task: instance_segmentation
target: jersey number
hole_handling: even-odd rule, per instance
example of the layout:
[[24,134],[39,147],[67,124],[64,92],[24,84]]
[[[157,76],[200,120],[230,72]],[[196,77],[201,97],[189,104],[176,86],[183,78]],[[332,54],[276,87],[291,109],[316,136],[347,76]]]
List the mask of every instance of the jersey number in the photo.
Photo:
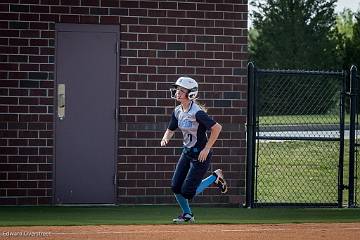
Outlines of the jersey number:
[[190,137],[190,142],[192,142],[192,135],[190,134],[188,134],[189,139]]

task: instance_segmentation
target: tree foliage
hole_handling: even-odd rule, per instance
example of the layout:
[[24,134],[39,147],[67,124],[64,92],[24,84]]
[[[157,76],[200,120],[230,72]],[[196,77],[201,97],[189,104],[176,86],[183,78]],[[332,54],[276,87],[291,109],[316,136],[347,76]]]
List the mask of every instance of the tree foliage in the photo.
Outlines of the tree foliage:
[[346,8],[336,16],[336,28],[337,32],[347,38],[352,39],[353,35],[354,15],[354,14],[350,9]]
[[269,0],[265,1],[252,1],[252,5],[256,6],[259,10],[252,13],[253,22],[253,26],[258,34],[256,37],[250,36],[250,52],[251,60],[255,61],[257,66],[263,68],[289,68],[293,69],[297,68],[306,69],[337,69],[341,68],[341,63],[337,53],[337,45],[335,35],[336,16],[334,12],[335,4],[336,0]]
[[342,52],[343,60],[342,58],[343,64],[343,68],[345,69],[349,69],[352,65],[356,65],[358,68],[358,73],[360,69],[360,11],[355,14],[355,22],[352,26],[352,36],[350,37],[344,37],[343,47]]
[[353,56],[349,57],[349,61],[347,62],[347,66],[351,66],[349,65],[354,64],[358,67],[358,72],[360,69],[360,11],[355,14],[356,22],[353,27],[353,35],[351,43],[351,48],[353,49],[352,54],[348,54],[351,55]]
[[360,11],[356,13],[352,13],[350,10],[346,10],[339,14],[337,25],[337,35],[338,51],[341,58],[342,64],[342,68],[348,70],[352,65],[356,65],[359,71],[360,63]]

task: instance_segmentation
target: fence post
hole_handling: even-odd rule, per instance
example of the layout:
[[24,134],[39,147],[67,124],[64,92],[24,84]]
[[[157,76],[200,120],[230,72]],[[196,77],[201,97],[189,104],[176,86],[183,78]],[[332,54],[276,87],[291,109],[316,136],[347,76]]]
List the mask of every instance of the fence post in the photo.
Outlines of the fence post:
[[350,140],[349,147],[349,186],[348,208],[356,206],[355,205],[354,200],[355,184],[354,186],[355,170],[355,143],[356,139],[355,138],[356,124],[357,102],[358,87],[357,78],[357,70],[356,66],[352,65],[350,71],[350,125],[349,142]]
[[254,186],[255,164],[255,158],[256,136],[256,108],[255,101],[256,97],[255,94],[256,84],[255,71],[255,67],[254,63],[250,62],[248,64],[248,103],[247,110],[248,108],[247,117],[247,160],[246,183],[246,207],[254,208]]
[[343,195],[344,185],[343,181],[344,169],[344,144],[345,146],[344,140],[345,120],[345,97],[346,89],[345,85],[348,78],[347,75],[346,71],[343,71],[343,76],[341,84],[340,105],[340,145],[339,149],[340,151],[339,156],[338,177],[338,207],[341,208],[343,204]]

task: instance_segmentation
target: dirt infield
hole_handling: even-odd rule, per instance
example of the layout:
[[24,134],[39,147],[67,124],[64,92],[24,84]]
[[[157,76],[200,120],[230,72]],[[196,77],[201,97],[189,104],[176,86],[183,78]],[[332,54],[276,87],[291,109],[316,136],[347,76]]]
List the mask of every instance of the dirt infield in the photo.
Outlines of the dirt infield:
[[230,224],[222,225],[224,224],[204,225],[200,224],[184,225],[112,225],[90,226],[55,226],[43,227],[0,227],[0,239],[22,240],[29,239],[50,239],[54,240],[67,239],[78,239],[111,240],[113,239],[120,240],[196,240],[220,239],[223,240],[248,240],[252,239],[257,240],[286,240],[290,239],[295,240],[301,239],[312,240],[326,239],[327,240],[348,240],[359,239],[360,233],[360,223],[312,223],[310,224],[242,224],[236,225]]

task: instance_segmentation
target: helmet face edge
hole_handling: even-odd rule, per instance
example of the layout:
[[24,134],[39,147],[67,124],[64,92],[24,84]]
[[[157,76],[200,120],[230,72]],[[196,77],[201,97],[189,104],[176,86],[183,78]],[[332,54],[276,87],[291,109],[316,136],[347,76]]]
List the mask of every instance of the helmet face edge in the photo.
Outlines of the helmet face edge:
[[[179,86],[184,88],[190,91],[188,93],[188,98],[191,100],[193,100],[197,98],[198,90],[198,83],[193,79],[189,77],[181,77],[177,79],[177,80],[173,86],[175,87]],[[172,97],[173,99],[173,96]]]

